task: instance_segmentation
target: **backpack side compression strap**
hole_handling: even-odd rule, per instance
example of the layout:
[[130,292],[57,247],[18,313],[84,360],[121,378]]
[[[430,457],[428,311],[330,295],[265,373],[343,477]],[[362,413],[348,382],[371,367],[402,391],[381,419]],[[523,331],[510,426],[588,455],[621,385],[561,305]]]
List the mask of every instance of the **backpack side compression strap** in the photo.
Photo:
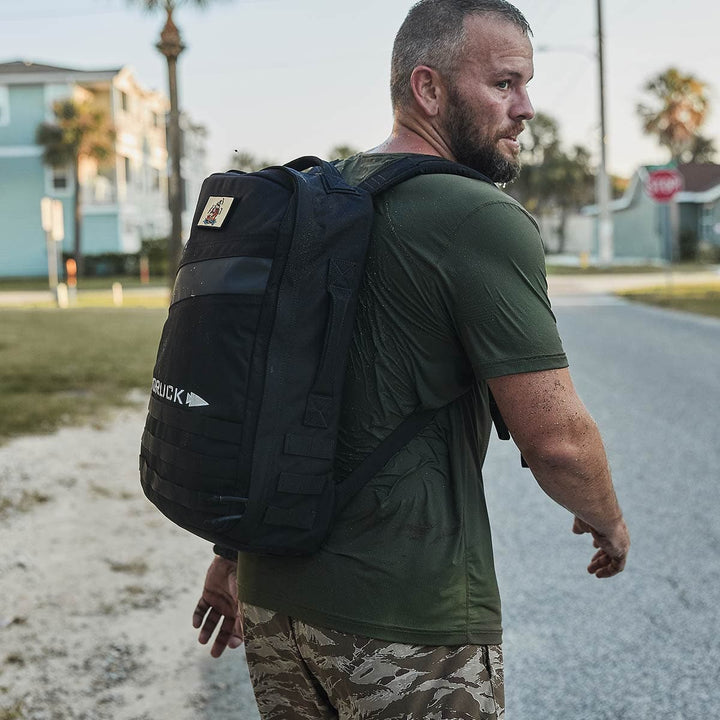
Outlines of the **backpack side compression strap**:
[[433,409],[412,414],[400,423],[360,464],[348,477],[336,486],[336,511],[341,510],[353,496],[357,492],[366,484],[368,480],[380,471],[395,453],[405,446],[413,438],[433,419],[437,411]]

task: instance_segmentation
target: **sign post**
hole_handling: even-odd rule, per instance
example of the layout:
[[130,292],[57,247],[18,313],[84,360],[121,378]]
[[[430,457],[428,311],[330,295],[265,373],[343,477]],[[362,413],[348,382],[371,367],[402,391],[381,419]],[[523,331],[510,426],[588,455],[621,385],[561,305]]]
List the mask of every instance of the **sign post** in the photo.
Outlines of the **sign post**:
[[645,184],[645,189],[648,195],[656,202],[666,207],[665,211],[667,220],[666,226],[667,250],[668,261],[672,264],[674,257],[674,248],[679,244],[679,210],[675,195],[684,188],[684,179],[681,173],[674,167],[655,168],[649,172]]
[[64,238],[63,206],[60,200],[44,196],[41,200],[41,217],[42,227],[46,235],[46,244],[48,267],[48,275],[49,287],[57,296],[58,290],[58,253],[59,245]]

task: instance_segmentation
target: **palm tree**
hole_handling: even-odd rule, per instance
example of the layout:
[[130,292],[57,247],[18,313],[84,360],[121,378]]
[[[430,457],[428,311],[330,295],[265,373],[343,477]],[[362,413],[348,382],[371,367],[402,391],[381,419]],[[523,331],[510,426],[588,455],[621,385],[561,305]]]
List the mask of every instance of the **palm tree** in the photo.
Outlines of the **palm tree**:
[[190,4],[203,9],[213,0],[129,0],[130,3],[141,5],[145,10],[154,12],[160,10],[166,13],[166,21],[160,35],[160,40],[156,46],[160,53],[165,56],[168,67],[168,84],[170,100],[170,113],[168,125],[168,142],[171,165],[169,183],[169,208],[171,216],[171,229],[168,241],[168,263],[169,281],[172,283],[180,258],[182,247],[182,209],[181,148],[180,117],[177,80],[177,59],[185,48],[179,30],[173,21],[173,12],[182,5]]
[[230,161],[230,167],[247,173],[254,172],[263,168],[278,164],[276,162],[260,157],[259,159],[253,152],[246,150],[236,150]]
[[574,146],[570,152],[563,151],[557,119],[539,111],[534,119],[527,124],[527,137],[523,134],[523,148],[521,158],[524,166],[518,177],[505,191],[518,200],[531,212],[538,216],[553,214],[557,216],[558,222],[556,229],[559,242],[557,253],[565,250],[567,219],[571,212],[592,201],[594,193],[594,175],[592,171],[589,151],[581,146]]
[[539,111],[527,125],[527,129],[523,135],[521,160],[522,170],[517,178],[506,189],[509,194],[520,201],[532,214],[543,215],[553,198],[554,189],[547,179],[551,161],[562,152],[557,119]]
[[83,274],[83,260],[81,244],[82,234],[82,214],[81,210],[79,168],[82,159],[92,159],[100,162],[110,160],[114,153],[115,131],[105,110],[93,104],[91,100],[66,99],[55,102],[53,106],[55,123],[41,123],[36,130],[36,142],[43,147],[43,159],[46,164],[56,168],[71,166],[73,171],[74,229],[74,240],[73,251],[79,277]]
[[688,162],[695,163],[713,163],[717,154],[717,150],[715,146],[715,140],[698,134],[693,139],[691,146],[688,151],[689,155]]
[[709,110],[709,101],[706,84],[694,76],[681,73],[678,69],[671,67],[646,83],[644,90],[650,95],[651,104],[640,103],[636,108],[646,132],[656,135],[660,144],[670,150],[672,161],[681,162],[686,154],[692,151],[694,141],[705,121]]
[[360,150],[349,144],[339,144],[332,147],[329,151],[328,158],[332,160],[337,159],[345,159],[360,152]]

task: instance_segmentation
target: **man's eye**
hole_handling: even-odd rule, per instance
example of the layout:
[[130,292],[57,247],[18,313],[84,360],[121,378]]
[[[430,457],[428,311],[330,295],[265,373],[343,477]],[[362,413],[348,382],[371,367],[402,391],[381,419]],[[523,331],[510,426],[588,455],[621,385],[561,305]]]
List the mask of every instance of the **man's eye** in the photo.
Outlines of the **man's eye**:
[[502,81],[497,84],[498,88],[504,90],[509,88],[510,86],[510,82],[509,80],[505,80],[503,81]]

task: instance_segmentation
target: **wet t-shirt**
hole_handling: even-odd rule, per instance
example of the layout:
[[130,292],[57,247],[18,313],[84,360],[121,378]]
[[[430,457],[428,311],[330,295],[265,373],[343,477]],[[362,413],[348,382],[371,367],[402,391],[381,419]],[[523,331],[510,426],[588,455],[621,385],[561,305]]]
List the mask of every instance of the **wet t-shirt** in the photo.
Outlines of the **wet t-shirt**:
[[[321,550],[308,557],[274,557],[240,553],[239,576],[240,599],[317,625],[388,641],[430,645],[493,644],[501,642],[501,613],[481,471],[491,432],[487,378],[568,366],[547,295],[543,246],[535,223],[519,204],[491,184],[458,176],[431,175],[413,178],[375,198],[376,215],[346,377],[335,476],[339,482],[410,413],[437,408],[435,418],[358,493],[339,516]],[[398,155],[357,155],[340,166],[345,177],[354,184]]]

